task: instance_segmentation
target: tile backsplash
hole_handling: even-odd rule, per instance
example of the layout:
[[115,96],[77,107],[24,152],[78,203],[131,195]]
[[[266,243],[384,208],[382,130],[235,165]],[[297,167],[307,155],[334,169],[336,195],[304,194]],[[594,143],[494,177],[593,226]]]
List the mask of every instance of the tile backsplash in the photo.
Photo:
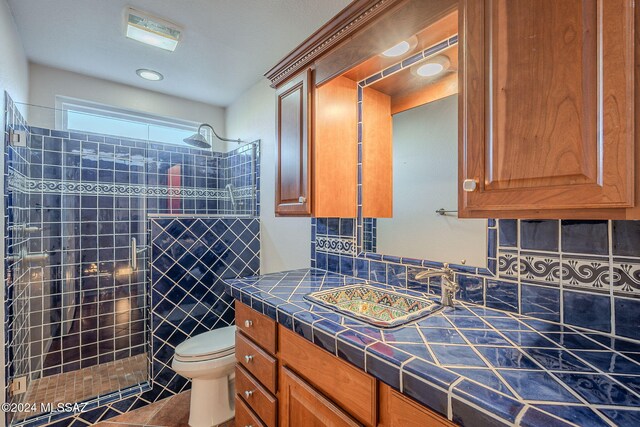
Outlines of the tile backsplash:
[[[488,220],[488,268],[476,268],[468,266],[454,266],[460,289],[457,298],[491,307],[633,339],[640,339],[640,228],[640,221],[532,220]],[[442,263],[371,253],[357,253],[356,219],[312,218],[311,264],[315,267],[368,280],[421,289],[431,293],[440,294],[439,279],[415,281],[416,274],[424,269],[441,267]],[[362,242],[371,242],[372,235]]]

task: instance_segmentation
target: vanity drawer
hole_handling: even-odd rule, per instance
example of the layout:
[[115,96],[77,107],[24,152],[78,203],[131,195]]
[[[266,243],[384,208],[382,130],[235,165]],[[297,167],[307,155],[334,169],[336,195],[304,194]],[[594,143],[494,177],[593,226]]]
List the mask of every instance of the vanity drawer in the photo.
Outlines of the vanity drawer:
[[264,386],[273,393],[276,393],[277,364],[277,360],[268,354],[246,337],[240,332],[236,332],[236,347],[235,352],[237,361]]
[[234,425],[240,427],[252,426],[255,427],[266,427],[251,409],[247,405],[239,395],[236,395],[235,400],[235,416]]
[[275,397],[268,391],[241,366],[237,364],[236,369],[236,391],[268,427],[276,427],[277,401]]
[[244,304],[236,300],[235,304],[236,316],[236,327],[241,330],[256,343],[273,355],[276,354],[276,345],[277,341],[276,336],[277,326],[275,321]]

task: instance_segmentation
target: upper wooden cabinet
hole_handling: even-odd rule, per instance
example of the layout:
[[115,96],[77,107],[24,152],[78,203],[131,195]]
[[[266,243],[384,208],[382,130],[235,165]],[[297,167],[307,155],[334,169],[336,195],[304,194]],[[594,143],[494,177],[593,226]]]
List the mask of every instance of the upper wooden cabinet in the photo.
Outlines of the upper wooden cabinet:
[[[390,145],[383,143],[392,129],[382,125],[393,115],[433,99],[433,94],[458,95],[458,212],[460,218],[529,218],[640,219],[640,138],[635,123],[639,108],[640,73],[635,70],[640,58],[638,27],[640,13],[632,0],[356,0],[266,73],[278,91],[278,122],[279,162],[277,213],[283,215],[300,214],[327,217],[354,217],[357,213],[358,177],[361,183],[362,214],[367,217],[390,217],[394,216]],[[456,36],[450,37],[449,66],[459,77],[457,86],[453,74],[435,84],[400,96],[396,93],[411,85],[414,62],[431,59],[426,49],[423,58],[408,57],[427,47],[436,48],[445,40],[438,31],[449,28],[457,12]],[[406,57],[388,58],[380,53],[402,40],[416,39]],[[370,108],[375,91],[391,96],[390,108]],[[358,169],[357,132],[359,123],[362,138],[362,167]],[[353,101],[361,81],[365,102]],[[311,148],[311,157],[303,156],[304,146]],[[385,68],[402,59],[395,69]],[[353,108],[353,103],[364,105],[360,110]],[[372,113],[382,117],[371,121]]]
[[634,13],[632,0],[481,0],[462,0],[460,4],[460,61],[463,65],[460,81],[459,132],[460,185],[459,202],[460,217],[534,217],[554,215],[562,218],[574,216],[599,217],[615,216],[615,211],[589,211],[584,209],[617,209],[622,212],[634,205]]
[[277,126],[278,148],[277,153],[276,214],[285,216],[307,216],[311,214],[318,217],[356,217],[357,161],[357,83],[345,77],[339,77],[317,88],[313,83],[313,72],[309,70],[290,80],[277,90]]
[[338,77],[315,89],[315,113],[313,123],[314,140],[313,147],[313,215],[317,217],[337,217],[352,218],[356,216],[357,186],[357,83],[345,77]]
[[310,124],[312,111],[311,79],[311,70],[307,70],[294,77],[276,91],[277,107],[277,150],[276,181],[276,198],[275,209],[277,215],[288,215],[303,216],[311,214],[311,137]]

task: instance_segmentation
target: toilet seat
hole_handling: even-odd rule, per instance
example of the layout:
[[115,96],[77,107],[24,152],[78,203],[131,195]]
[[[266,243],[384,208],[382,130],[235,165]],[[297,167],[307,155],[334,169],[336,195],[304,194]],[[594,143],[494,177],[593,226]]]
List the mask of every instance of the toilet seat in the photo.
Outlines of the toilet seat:
[[234,354],[235,350],[235,336],[236,326],[226,327],[203,333],[188,339],[176,347],[175,351],[174,360],[181,362],[199,362],[218,359]]

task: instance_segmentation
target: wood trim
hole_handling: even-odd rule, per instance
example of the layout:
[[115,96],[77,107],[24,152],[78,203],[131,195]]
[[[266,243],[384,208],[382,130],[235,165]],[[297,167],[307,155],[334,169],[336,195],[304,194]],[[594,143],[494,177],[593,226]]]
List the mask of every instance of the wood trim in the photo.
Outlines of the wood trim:
[[316,85],[320,85],[345,72],[375,56],[404,39],[414,36],[448,15],[457,8],[457,0],[405,0],[396,4],[386,10],[384,15],[349,38],[315,61],[316,79]]
[[276,88],[297,72],[310,64],[338,43],[352,34],[364,25],[368,23],[391,6],[405,0],[355,0],[288,54],[264,75],[271,81],[271,87]]

